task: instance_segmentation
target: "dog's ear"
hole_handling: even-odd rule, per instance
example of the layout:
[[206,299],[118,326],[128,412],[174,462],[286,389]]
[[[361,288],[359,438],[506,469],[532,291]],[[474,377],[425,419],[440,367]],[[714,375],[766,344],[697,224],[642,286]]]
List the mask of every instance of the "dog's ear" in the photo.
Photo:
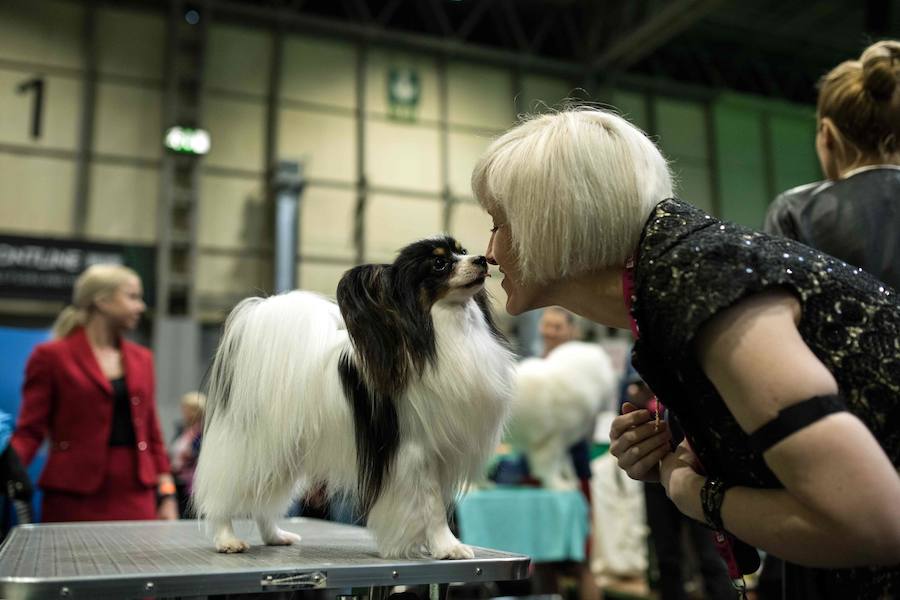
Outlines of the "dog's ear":
[[391,267],[387,265],[361,265],[347,271],[338,284],[336,297],[358,360],[360,369],[373,391],[391,398],[406,385],[409,368],[409,354],[404,335],[403,315],[401,307],[397,306],[391,288]]

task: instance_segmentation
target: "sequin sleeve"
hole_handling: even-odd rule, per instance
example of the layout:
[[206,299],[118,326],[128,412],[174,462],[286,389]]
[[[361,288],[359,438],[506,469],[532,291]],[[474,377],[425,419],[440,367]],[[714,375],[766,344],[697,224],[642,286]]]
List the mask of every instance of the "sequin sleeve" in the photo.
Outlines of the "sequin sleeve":
[[693,342],[701,327],[717,314],[744,298],[769,289],[782,288],[802,299],[809,288],[815,284],[812,268],[817,260],[815,251],[793,242],[719,221],[705,214],[698,220],[694,208],[680,203],[670,202],[659,207],[646,228],[636,269],[634,315],[639,326],[642,343],[652,346],[656,355],[667,361],[677,362],[694,356]]

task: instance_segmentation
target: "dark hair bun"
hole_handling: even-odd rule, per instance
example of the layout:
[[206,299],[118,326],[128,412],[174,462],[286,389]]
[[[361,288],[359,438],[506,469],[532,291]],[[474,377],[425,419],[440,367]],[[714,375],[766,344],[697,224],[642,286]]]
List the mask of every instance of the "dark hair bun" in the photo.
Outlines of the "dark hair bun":
[[873,99],[880,101],[890,101],[896,89],[900,83],[900,43],[893,41],[885,41],[874,45],[867,49],[861,57],[863,86]]

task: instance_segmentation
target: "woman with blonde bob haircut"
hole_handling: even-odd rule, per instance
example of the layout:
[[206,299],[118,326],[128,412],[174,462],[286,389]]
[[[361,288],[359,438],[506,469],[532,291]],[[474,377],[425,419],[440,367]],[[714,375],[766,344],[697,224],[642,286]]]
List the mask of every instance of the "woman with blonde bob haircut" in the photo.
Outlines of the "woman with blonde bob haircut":
[[473,172],[472,185],[476,196],[486,209],[504,217],[504,222],[521,234],[513,239],[513,252],[517,255],[522,282],[539,283],[604,267],[623,265],[635,246],[646,218],[660,199],[672,196],[672,179],[665,159],[651,141],[639,130],[622,118],[610,112],[582,109],[537,117],[524,123],[493,143]]
[[[628,404],[612,424],[610,451],[631,478],[660,482],[680,511],[719,532],[732,549],[746,548],[739,540],[801,566],[822,599],[900,597],[900,362],[895,351],[900,343],[900,305],[897,294],[863,271],[799,243],[720,221],[671,195],[671,180],[662,155],[640,130],[607,110],[578,109],[537,117],[514,127],[494,142],[475,167],[472,189],[495,223],[485,257],[500,268],[510,314],[556,304],[596,323],[632,330],[636,339],[631,362],[659,399],[643,408]],[[729,564],[735,577],[756,570],[759,555],[749,548]],[[659,403],[680,422],[686,440],[675,447]]]
[[177,518],[174,485],[156,411],[153,357],[149,350],[124,338],[124,334],[135,329],[145,309],[141,280],[135,271],[120,265],[107,264],[88,267],[75,282],[71,304],[60,313],[53,327],[54,340],[37,346],[27,362],[22,404],[11,444],[24,464],[29,464],[46,437],[50,440],[49,458],[38,482],[44,493],[41,515],[44,522]]

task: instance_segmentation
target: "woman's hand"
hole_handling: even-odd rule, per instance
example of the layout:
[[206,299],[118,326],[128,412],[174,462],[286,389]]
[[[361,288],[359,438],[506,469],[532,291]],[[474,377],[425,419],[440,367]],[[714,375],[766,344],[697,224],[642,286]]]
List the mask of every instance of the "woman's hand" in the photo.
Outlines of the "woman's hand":
[[173,496],[169,496],[162,499],[159,504],[157,511],[157,517],[161,520],[176,520],[179,518],[178,511],[178,504],[176,498]]
[[610,453],[617,458],[618,464],[632,479],[644,481],[659,481],[660,473],[657,465],[665,456],[671,453],[670,443],[671,435],[668,426],[665,422],[656,422],[651,412],[644,409],[640,409],[627,401],[623,406],[622,414],[613,420],[610,432]]
[[699,474],[701,467],[699,460],[694,453],[685,439],[674,451],[663,459],[660,465],[660,482],[665,489],[668,496],[682,513],[703,523],[704,517],[700,500],[700,491],[706,478]]

